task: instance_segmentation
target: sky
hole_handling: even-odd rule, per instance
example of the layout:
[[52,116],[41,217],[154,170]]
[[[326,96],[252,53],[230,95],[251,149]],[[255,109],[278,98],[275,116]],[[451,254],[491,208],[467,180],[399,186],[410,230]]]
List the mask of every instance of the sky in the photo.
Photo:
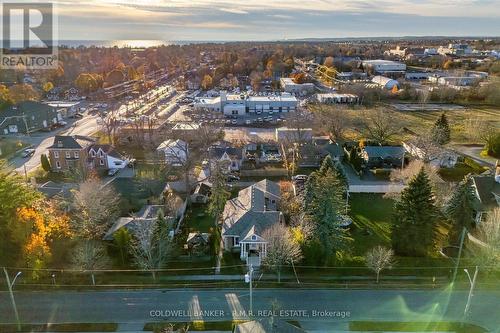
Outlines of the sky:
[[380,0],[184,0],[55,0],[58,15],[60,40],[200,40],[272,40],[310,38],[371,37],[392,36],[500,36],[500,0]]

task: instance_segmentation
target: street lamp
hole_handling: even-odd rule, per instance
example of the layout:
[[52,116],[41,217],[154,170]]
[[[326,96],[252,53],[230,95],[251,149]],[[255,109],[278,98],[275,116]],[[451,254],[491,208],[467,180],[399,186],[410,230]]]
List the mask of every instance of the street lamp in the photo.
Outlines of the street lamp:
[[245,282],[248,283],[249,283],[249,287],[250,305],[250,313],[249,311],[250,316],[252,315],[253,311],[253,288],[252,284],[253,274],[253,268],[252,264],[250,264],[248,273],[246,274],[245,275]]
[[471,276],[467,269],[464,269],[464,271],[467,275],[470,283],[470,289],[466,305],[464,311],[464,318],[466,318],[468,312],[470,307],[471,300],[473,295],[473,291],[475,287],[477,275],[478,273],[478,266],[475,266],[475,271],[472,279]]
[[21,324],[16,304],[13,292],[13,287],[16,281],[16,280],[22,273],[20,270],[15,276],[11,283],[9,275],[5,267],[3,268],[8,288],[8,289],[10,296],[11,301],[15,316],[16,319],[17,329],[19,332],[21,329]]

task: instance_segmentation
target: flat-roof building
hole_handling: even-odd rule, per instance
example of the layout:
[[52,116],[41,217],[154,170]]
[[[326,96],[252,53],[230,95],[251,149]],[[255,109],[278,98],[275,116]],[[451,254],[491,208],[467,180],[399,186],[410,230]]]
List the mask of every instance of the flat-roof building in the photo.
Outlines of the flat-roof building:
[[353,94],[328,93],[319,93],[321,94],[316,94],[316,100],[321,103],[328,104],[353,104],[358,102],[358,96]]
[[366,60],[361,63],[366,70],[371,70],[374,74],[393,75],[404,74],[406,70],[406,64],[394,61],[386,60]]
[[289,93],[305,95],[313,92],[315,88],[314,84],[312,83],[297,83],[292,79],[294,78],[281,78],[280,81],[281,88],[286,92]]
[[195,99],[194,107],[198,109],[205,109],[216,112],[221,112],[225,115],[233,115],[240,116],[247,113],[278,112],[292,112],[296,110],[298,101],[294,96],[289,93],[283,93],[279,95],[255,96],[251,96],[247,94],[228,94],[223,92],[217,97],[212,98],[204,97]]

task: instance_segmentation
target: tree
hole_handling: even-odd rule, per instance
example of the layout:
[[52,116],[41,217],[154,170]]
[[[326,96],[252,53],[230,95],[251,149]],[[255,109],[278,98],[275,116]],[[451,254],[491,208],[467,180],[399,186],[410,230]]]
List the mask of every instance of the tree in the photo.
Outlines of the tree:
[[323,63],[323,65],[330,68],[334,67],[334,58],[330,56],[328,57],[326,57]]
[[72,254],[71,260],[75,269],[92,271],[93,270],[107,269],[111,265],[111,261],[107,255],[106,247],[104,245],[101,240],[91,240],[81,239],[74,248]]
[[376,109],[368,113],[365,113],[364,117],[364,127],[367,137],[375,141],[379,144],[384,144],[388,142],[393,136],[401,131],[402,125],[398,120],[398,116],[395,115],[393,111],[378,109]]
[[338,251],[345,249],[350,239],[346,235],[345,230],[340,226],[342,222],[342,213],[345,209],[345,204],[343,198],[344,189],[341,182],[336,176],[333,170],[327,169],[324,174],[313,172],[306,182],[304,197],[304,211],[309,217],[314,226],[313,230],[313,238],[321,244],[325,256],[330,256]]
[[316,117],[318,123],[322,129],[328,133],[331,139],[337,142],[343,140],[345,131],[349,128],[350,122],[346,114],[348,112],[346,108],[335,106],[329,106],[322,104],[315,104],[310,108]]
[[212,88],[213,82],[213,80],[211,76],[207,74],[207,75],[204,76],[202,82],[201,81],[201,86],[204,90],[208,90]]
[[380,272],[385,269],[391,268],[394,264],[394,250],[386,248],[382,246],[376,246],[366,253],[365,258],[365,262],[367,267],[372,270],[376,273],[376,283],[379,283]]
[[133,235],[134,237],[131,248],[131,253],[137,266],[142,269],[147,270],[151,270],[152,276],[156,281],[156,270],[164,267],[172,251],[172,246],[168,228],[168,224],[165,219],[162,212],[160,212],[155,220],[138,223]]
[[276,272],[278,283],[281,282],[281,275],[282,267],[289,264],[293,264],[299,261],[302,257],[301,250],[299,244],[293,240],[292,234],[290,232],[287,227],[282,224],[275,224],[263,233],[263,238],[267,240],[267,252],[264,258],[263,263]]
[[436,144],[443,145],[450,142],[450,129],[448,121],[446,116],[444,112],[441,115],[436,121],[431,131],[431,133],[432,141],[436,143]]
[[500,270],[500,264],[500,208],[497,207],[488,213],[486,220],[478,224],[476,236],[480,243],[472,243],[474,244],[472,249],[476,262],[489,271]]
[[469,136],[472,140],[476,140],[480,141],[485,144],[485,149],[489,152],[497,151],[499,145],[498,140],[500,140],[500,133],[492,123],[492,122],[477,117],[475,118],[470,118],[466,120],[464,126],[466,129]]
[[221,215],[224,209],[225,205],[227,201],[230,197],[230,193],[226,189],[226,176],[222,173],[221,166],[217,163],[213,169],[211,177],[212,181],[212,186],[211,191],[208,208],[208,213],[212,216],[218,221],[219,216]]
[[452,241],[456,241],[464,227],[470,230],[475,221],[474,216],[476,205],[476,199],[472,185],[472,180],[470,176],[466,176],[452,192],[451,198],[449,199],[444,208],[444,212],[446,216],[452,223]]
[[35,101],[39,100],[40,96],[39,94],[31,85],[27,84],[18,84],[11,86],[9,89],[9,99],[13,104],[17,104],[24,101]]
[[131,243],[132,237],[129,232],[127,228],[121,228],[116,232],[114,233],[113,238],[114,245],[119,249],[121,261],[122,265],[125,265],[125,257],[127,253]]
[[73,191],[73,198],[72,205],[77,213],[74,217],[75,226],[74,227],[79,237],[85,239],[101,239],[107,229],[116,218],[119,211],[119,196],[112,187],[103,185],[101,181],[95,176],[92,175],[79,185],[78,189]]
[[436,238],[436,229],[438,221],[438,211],[435,204],[434,197],[430,181],[424,169],[422,167],[418,174],[412,179],[407,187],[402,192],[400,200],[396,202],[393,218],[392,237],[392,245],[395,252],[400,255],[413,256],[426,256],[432,251]]
[[43,84],[42,88],[45,93],[47,93],[53,89],[54,87],[53,83],[51,82],[47,82]]
[[47,172],[49,172],[51,170],[51,166],[46,154],[41,154],[41,165],[43,170]]

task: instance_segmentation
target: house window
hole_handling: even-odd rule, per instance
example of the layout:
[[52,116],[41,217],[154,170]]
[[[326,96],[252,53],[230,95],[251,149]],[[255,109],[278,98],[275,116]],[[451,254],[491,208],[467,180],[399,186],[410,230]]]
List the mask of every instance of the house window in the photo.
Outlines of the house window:
[[102,159],[99,160],[100,162],[101,167],[103,164],[104,166],[104,160]]
[[56,161],[56,168],[59,169],[61,168],[61,165],[59,161]]
[[59,152],[58,151],[54,151],[54,156],[55,158],[59,158]]
[[99,155],[100,157],[104,157],[104,153],[101,151],[100,150]]
[[79,152],[74,152],[74,156],[75,158],[79,158]]
[[95,157],[96,155],[94,151],[92,149],[90,153],[91,157]]
[[65,154],[66,158],[70,158],[71,157],[70,152],[66,152]]
[[239,239],[239,237],[234,237],[234,246],[240,246]]
[[257,237],[254,235],[252,235],[251,238],[253,241],[257,240]]

